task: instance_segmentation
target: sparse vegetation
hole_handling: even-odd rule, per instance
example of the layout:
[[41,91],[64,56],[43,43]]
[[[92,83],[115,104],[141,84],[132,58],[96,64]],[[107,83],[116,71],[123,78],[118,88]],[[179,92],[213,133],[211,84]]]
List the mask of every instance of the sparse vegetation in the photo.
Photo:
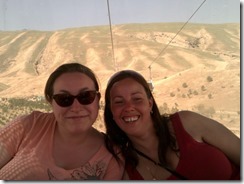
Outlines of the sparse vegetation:
[[198,95],[198,93],[195,89],[193,92],[194,95]]
[[171,97],[174,97],[175,95],[174,91],[173,93],[172,91],[170,94]]
[[37,110],[45,112],[49,112],[51,109],[49,105],[43,98],[33,96],[35,97],[29,98],[0,98],[0,122],[0,126],[5,124],[9,122],[16,117],[21,115],[28,114],[34,110]]
[[208,76],[207,79],[208,82],[212,82],[213,80],[214,79],[210,76]]
[[213,116],[216,112],[214,108],[215,107],[207,107],[203,104],[198,104],[200,105],[196,106],[196,108],[200,114],[202,114],[208,117],[213,117]]
[[206,91],[206,89],[204,85],[202,85],[201,88],[202,91]]
[[182,86],[183,88],[187,88],[188,87],[187,83],[183,83]]

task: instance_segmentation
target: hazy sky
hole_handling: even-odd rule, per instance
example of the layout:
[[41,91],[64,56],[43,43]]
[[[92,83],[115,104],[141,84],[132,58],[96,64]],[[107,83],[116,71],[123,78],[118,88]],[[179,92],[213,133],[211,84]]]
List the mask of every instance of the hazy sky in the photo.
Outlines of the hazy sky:
[[[23,29],[46,30],[54,30],[72,27],[78,27],[98,25],[107,25],[109,24],[107,0],[0,0],[0,30],[18,30]],[[205,23],[240,23],[240,1],[236,0],[207,0],[204,2],[204,0],[109,0],[111,20],[113,24],[159,22],[186,22],[202,3],[204,3],[201,7],[191,19],[190,22]]]

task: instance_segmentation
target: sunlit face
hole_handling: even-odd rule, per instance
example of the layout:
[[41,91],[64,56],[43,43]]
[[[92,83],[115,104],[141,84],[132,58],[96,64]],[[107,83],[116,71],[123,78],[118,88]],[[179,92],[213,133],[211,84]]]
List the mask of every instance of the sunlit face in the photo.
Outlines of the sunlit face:
[[143,87],[143,86],[136,81],[130,78],[127,78],[122,80],[115,83],[112,87],[110,93],[111,109],[113,116],[113,118],[119,127],[129,135],[136,136],[145,133],[145,131],[148,131],[148,128],[153,126],[151,117],[150,113],[152,108],[153,103],[151,97],[149,100]]
[[[80,104],[76,98],[72,105],[67,107],[60,107],[53,99],[51,104],[53,109],[54,114],[58,123],[59,129],[63,131],[67,131],[71,133],[75,133],[75,132],[79,133],[85,131],[89,129],[95,121],[97,117],[99,108],[99,100],[100,100],[97,94],[95,100],[91,104],[85,105]],[[53,86],[54,94],[63,94],[63,93],[67,94],[76,95],[83,91],[92,90],[96,90],[94,83],[87,75],[77,72],[71,73],[66,73],[57,78]]]

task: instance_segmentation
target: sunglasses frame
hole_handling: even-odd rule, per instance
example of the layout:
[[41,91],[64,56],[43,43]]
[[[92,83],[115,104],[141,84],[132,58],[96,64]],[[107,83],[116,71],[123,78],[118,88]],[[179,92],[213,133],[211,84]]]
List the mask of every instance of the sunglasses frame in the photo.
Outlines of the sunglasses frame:
[[[94,102],[95,99],[98,94],[100,94],[100,92],[95,90],[90,90],[86,91],[83,91],[76,95],[72,95],[67,93],[63,93],[55,94],[52,96],[52,98],[56,103],[58,105],[61,107],[67,107],[71,106],[74,102],[74,101],[76,98],[78,102],[82,105],[88,105]],[[94,99],[93,99],[89,101],[85,102],[83,101],[88,99],[86,98],[91,98],[91,94],[94,95]],[[89,94],[90,95],[85,98],[84,97],[84,93],[85,95],[88,91]],[[58,97],[62,96],[61,98],[63,97],[63,99],[58,99],[60,98]],[[64,100],[69,100],[66,102],[64,102]]]

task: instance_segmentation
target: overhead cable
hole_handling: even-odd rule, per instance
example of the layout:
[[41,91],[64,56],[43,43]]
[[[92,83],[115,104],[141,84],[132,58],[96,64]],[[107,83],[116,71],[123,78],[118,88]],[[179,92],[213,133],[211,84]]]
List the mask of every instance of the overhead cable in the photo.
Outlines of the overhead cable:
[[109,19],[110,31],[111,42],[112,48],[112,58],[114,63],[114,67],[115,71],[117,70],[116,67],[115,54],[114,50],[113,37],[112,27],[110,14],[109,1],[110,0],[107,0],[108,15]]
[[206,1],[207,0],[204,0],[200,5],[190,17],[184,24],[180,29],[175,35],[169,42],[161,51],[158,56],[154,59],[148,67],[150,69],[151,69],[151,65],[155,62],[166,49],[176,37],[182,30],[190,20],[196,13]]

